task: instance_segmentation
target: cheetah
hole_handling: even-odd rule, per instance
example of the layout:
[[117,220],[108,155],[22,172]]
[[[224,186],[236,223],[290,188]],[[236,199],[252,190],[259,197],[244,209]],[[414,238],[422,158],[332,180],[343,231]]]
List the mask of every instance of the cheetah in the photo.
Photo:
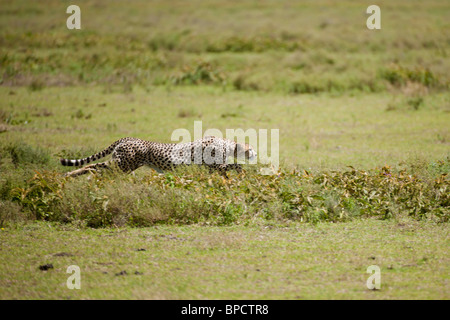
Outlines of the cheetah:
[[234,170],[241,173],[242,169],[241,164],[235,163],[229,163],[228,158],[254,160],[257,155],[252,146],[248,144],[237,143],[231,140],[212,136],[208,136],[191,142],[177,144],[171,143],[160,143],[148,141],[130,137],[123,138],[116,141],[104,150],[86,158],[73,160],[67,159],[60,159],[62,166],[82,166],[96,160],[103,158],[112,153],[112,159],[105,162],[88,165],[76,170],[71,171],[65,174],[65,176],[77,176],[104,168],[110,168],[113,164],[117,165],[120,170],[126,173],[130,173],[142,166],[146,165],[160,173],[171,170],[180,165],[188,165],[195,164],[208,166],[210,172],[217,171],[227,178],[227,171]]

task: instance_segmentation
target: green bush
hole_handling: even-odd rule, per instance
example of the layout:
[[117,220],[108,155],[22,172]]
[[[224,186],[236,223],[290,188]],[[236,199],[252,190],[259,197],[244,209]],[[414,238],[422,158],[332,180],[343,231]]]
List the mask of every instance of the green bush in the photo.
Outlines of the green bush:
[[426,87],[431,88],[436,87],[440,87],[440,82],[437,76],[430,71],[429,69],[420,67],[416,67],[413,69],[411,69],[397,65],[393,65],[388,68],[379,71],[379,75],[382,79],[386,80],[391,84],[395,86],[402,86],[407,84],[407,82],[414,82],[419,83]]
[[206,47],[206,51],[215,53],[226,52],[242,53],[243,52],[264,52],[270,50],[293,51],[299,48],[299,44],[295,41],[291,41],[291,39],[283,39],[275,37],[264,36],[252,37],[245,37],[234,36],[227,38],[218,40],[208,43]]
[[41,165],[46,164],[50,161],[50,154],[45,150],[41,148],[36,148],[22,142],[14,142],[4,147],[1,151],[1,158],[9,157],[14,165],[17,167],[23,164],[37,164]]
[[226,77],[224,73],[220,71],[217,67],[208,62],[200,62],[194,66],[186,66],[183,70],[181,74],[172,78],[172,82],[176,85],[185,84],[191,85],[208,84],[224,84],[226,80]]

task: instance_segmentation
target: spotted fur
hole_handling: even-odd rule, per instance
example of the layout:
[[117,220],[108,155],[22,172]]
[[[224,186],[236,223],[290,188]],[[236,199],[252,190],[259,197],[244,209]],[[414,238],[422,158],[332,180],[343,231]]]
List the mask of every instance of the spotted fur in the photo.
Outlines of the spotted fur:
[[131,172],[145,165],[150,167],[160,172],[171,170],[180,165],[188,165],[195,164],[208,166],[212,170],[216,170],[226,176],[227,171],[233,169],[240,172],[242,169],[240,164],[227,162],[229,156],[240,159],[254,159],[256,153],[250,145],[237,143],[233,141],[226,139],[209,136],[192,142],[176,144],[152,142],[130,137],[119,139],[102,151],[86,158],[73,160],[65,159],[60,159],[62,166],[81,166],[105,157],[112,153],[112,158],[110,161],[88,165],[82,168],[70,172],[65,175],[70,176],[75,176],[103,168],[110,168],[111,164],[116,164],[124,172]]

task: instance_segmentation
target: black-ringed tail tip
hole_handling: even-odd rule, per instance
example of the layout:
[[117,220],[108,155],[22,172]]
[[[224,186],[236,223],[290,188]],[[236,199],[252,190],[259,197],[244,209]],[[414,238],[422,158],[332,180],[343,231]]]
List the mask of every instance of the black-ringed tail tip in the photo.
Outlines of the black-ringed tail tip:
[[85,163],[84,159],[76,160],[64,159],[60,159],[60,163],[64,166],[80,166],[84,164]]
[[99,153],[89,157],[81,159],[73,159],[75,160],[67,159],[60,159],[60,163],[64,166],[82,166],[82,165],[90,163],[90,162],[95,161],[104,157],[108,154],[107,152],[103,151]]

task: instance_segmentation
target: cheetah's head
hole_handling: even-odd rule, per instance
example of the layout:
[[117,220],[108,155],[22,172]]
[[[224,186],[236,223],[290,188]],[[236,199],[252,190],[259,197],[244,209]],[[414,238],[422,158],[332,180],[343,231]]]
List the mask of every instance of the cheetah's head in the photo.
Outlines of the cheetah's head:
[[256,152],[251,145],[248,144],[236,143],[236,147],[235,149],[234,156],[239,159],[253,160],[256,159],[257,154]]

